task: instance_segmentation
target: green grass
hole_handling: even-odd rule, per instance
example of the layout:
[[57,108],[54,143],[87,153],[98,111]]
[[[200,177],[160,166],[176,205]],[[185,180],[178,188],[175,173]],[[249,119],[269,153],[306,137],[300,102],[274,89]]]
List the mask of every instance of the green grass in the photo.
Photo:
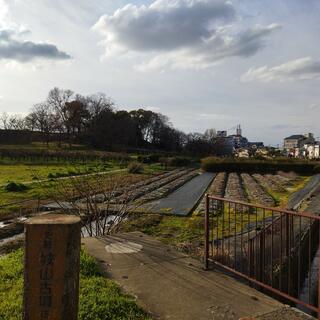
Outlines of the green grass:
[[34,165],[21,163],[12,165],[6,164],[0,164],[0,185],[4,185],[10,181],[21,182],[29,182],[36,181],[39,179],[47,179],[53,177],[60,177],[74,175],[79,174],[86,174],[117,169],[120,168],[118,164],[114,162],[103,163],[99,162],[91,162],[93,163],[83,164],[64,163],[58,164],[38,164]]
[[203,217],[198,216],[184,217],[180,217],[168,215],[154,214],[141,214],[133,220],[126,222],[122,227],[122,231],[126,232],[139,230],[145,233],[156,237],[167,244],[179,246],[181,244],[192,243],[196,246],[203,240],[204,230],[204,221]]
[[[126,319],[145,320],[152,320],[135,301],[132,297],[124,294],[116,283],[105,278],[102,273],[95,260],[82,250],[80,262],[80,273],[79,320],[122,320]],[[7,255],[0,259],[0,320],[17,320],[22,319],[23,270],[23,251],[20,249]]]

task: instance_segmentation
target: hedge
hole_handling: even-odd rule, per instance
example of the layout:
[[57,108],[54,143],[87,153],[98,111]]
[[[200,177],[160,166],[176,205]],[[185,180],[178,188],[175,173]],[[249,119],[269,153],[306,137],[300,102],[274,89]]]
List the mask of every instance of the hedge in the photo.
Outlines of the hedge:
[[221,159],[214,157],[208,157],[201,160],[201,167],[204,171],[211,172],[218,172],[222,171],[229,172],[236,172],[259,173],[271,173],[273,174],[279,171],[290,172],[294,172],[298,174],[302,174],[309,175],[320,173],[320,166],[319,162],[313,161],[291,160],[287,159],[283,160],[250,160],[245,159],[241,160],[237,159]]

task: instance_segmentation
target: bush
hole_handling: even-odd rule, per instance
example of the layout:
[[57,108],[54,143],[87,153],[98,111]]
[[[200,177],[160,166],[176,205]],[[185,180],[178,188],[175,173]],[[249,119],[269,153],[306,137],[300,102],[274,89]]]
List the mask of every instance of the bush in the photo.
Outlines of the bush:
[[169,157],[165,158],[160,158],[160,162],[166,165],[176,167],[182,167],[191,165],[192,162],[190,158],[182,157]]
[[140,162],[148,164],[155,163],[159,162],[159,160],[161,156],[161,154],[152,154],[148,155],[145,155],[141,156],[143,155],[138,156],[138,161],[140,161]]
[[317,162],[297,160],[293,159],[291,160],[287,159],[270,160],[230,159],[224,159],[213,157],[208,157],[201,160],[201,166],[204,171],[213,172],[218,172],[222,171],[231,172],[263,173],[276,173],[279,171],[290,172],[294,172],[298,174],[312,175],[320,172],[320,168]]
[[144,168],[142,164],[138,162],[131,162],[130,164],[129,162],[128,168],[128,172],[131,173],[135,174],[142,173],[144,170]]
[[10,182],[5,186],[5,190],[8,192],[22,192],[28,189],[29,188],[25,185],[21,183],[11,182]]

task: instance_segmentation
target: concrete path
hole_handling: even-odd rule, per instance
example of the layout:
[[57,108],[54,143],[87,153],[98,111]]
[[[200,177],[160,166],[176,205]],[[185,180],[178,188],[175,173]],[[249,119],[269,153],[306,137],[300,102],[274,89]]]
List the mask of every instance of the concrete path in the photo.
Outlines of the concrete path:
[[[151,313],[154,319],[187,320],[206,320],[210,319],[219,320],[234,320],[243,317],[255,316],[259,319],[264,319],[263,315],[273,314],[275,319],[307,319],[293,316],[301,314],[290,308],[286,308],[280,303],[245,285],[217,271],[202,271],[202,266],[198,261],[178,252],[155,239],[139,232],[136,232],[101,238],[87,238],[82,240],[88,252],[95,257],[104,267],[108,276],[120,284],[126,292],[136,297],[140,305],[147,311]],[[285,310],[290,310],[287,318]]]
[[319,188],[320,180],[320,174],[315,174],[317,175],[312,176],[308,182],[304,187],[297,191],[293,194],[290,197],[287,205],[286,208],[290,210],[295,210],[299,207],[301,203],[313,193],[318,186]]
[[156,202],[147,205],[149,209],[153,212],[166,213],[171,213],[171,214],[184,216],[188,215],[200,199],[207,188],[214,178],[215,174],[213,173],[205,172],[194,178],[172,193]]

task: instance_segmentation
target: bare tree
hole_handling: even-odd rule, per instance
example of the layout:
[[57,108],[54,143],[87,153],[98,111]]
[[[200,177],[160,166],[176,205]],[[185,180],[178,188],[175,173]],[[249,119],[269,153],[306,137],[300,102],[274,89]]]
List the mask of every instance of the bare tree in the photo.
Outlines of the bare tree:
[[64,129],[67,133],[69,141],[70,143],[70,136],[71,128],[67,103],[71,102],[74,94],[74,92],[70,90],[68,90],[60,89],[56,87],[50,91],[46,102],[49,107],[54,111],[56,120],[59,119],[60,129],[58,130],[62,133]]
[[99,116],[102,112],[107,111],[112,111],[114,107],[114,104],[110,97],[109,99],[104,93],[97,93],[87,97],[86,100],[88,110],[92,118]]
[[49,105],[45,102],[37,104],[32,108],[32,111],[29,116],[30,119],[32,119],[34,126],[35,129],[41,132],[45,135],[45,140],[48,147],[50,139],[50,134],[55,131],[58,125],[58,117],[52,110]]
[[25,119],[20,115],[11,115],[13,116],[9,116],[8,121],[8,129],[15,130],[24,130],[26,128],[25,123]]
[[33,131],[37,129],[37,114],[34,112],[32,112],[26,116],[25,119],[25,126],[27,130]]
[[81,217],[83,223],[82,234],[90,236],[100,236],[116,232],[122,223],[127,217],[129,212],[137,209],[140,204],[134,201],[128,187],[132,182],[129,177],[121,175],[104,175],[98,174],[89,177],[85,175],[72,177],[68,179],[57,179],[52,182],[48,198],[53,199],[60,209],[64,213],[77,215]]
[[4,112],[3,112],[0,117],[0,119],[1,125],[4,130],[8,130],[8,125],[9,117],[8,113]]

